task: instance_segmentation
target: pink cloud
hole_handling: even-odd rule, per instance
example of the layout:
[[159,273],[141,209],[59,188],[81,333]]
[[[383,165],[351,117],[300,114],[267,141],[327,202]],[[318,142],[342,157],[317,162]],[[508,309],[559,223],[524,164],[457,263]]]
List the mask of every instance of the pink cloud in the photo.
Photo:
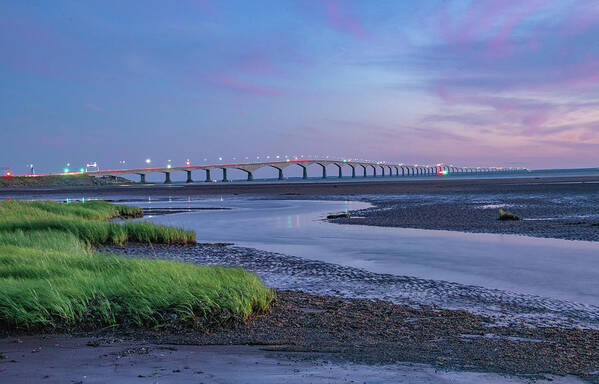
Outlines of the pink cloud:
[[506,14],[499,32],[495,36],[488,44],[487,58],[491,58],[504,57],[513,54],[515,48],[509,39],[513,32],[514,28],[530,16],[541,7],[546,4],[544,0],[538,0],[534,1],[530,0],[522,3],[519,7]]
[[[481,42],[486,44],[486,50],[475,51],[475,55],[484,60],[490,60],[509,56],[515,53],[517,46],[510,41],[515,28],[547,3],[541,0],[532,0],[525,2],[493,1],[474,1],[464,10],[460,11],[459,15],[450,12],[449,5],[441,9],[433,19],[440,31],[442,39],[454,45],[460,51],[469,48],[471,44]],[[533,49],[538,49],[538,42],[523,47]]]
[[[450,14],[448,8],[442,8],[439,13],[434,19],[441,30],[442,36],[446,41],[459,45],[472,42],[480,35],[491,28],[494,24],[498,15],[510,6],[508,2],[502,1],[489,2],[479,1],[475,1],[470,4],[468,9],[461,13],[462,17],[458,18]],[[450,2],[446,2],[448,7]]]
[[590,58],[585,61],[568,69],[565,74],[564,81],[565,85],[574,89],[585,89],[599,87],[599,58]]
[[325,3],[325,22],[330,28],[339,32],[347,34],[357,38],[363,39],[367,37],[367,35],[359,18],[349,10],[349,3],[345,1],[343,2],[336,0],[327,0]]

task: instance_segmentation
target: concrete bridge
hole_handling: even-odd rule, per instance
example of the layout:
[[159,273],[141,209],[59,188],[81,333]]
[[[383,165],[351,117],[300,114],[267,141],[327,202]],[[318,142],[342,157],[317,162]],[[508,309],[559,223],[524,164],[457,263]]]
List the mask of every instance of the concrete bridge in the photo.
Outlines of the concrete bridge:
[[[271,167],[278,170],[278,180],[284,180],[284,169],[292,166],[301,167],[303,180],[308,178],[308,166],[317,165],[321,168],[323,179],[327,178],[327,166],[335,165],[337,169],[336,177],[341,178],[343,169],[351,168],[351,178],[364,177],[398,177],[421,176],[450,175],[482,175],[527,173],[528,169],[520,168],[488,167],[459,167],[451,165],[440,164],[433,166],[398,164],[394,164],[386,162],[369,162],[349,160],[322,160],[286,159],[288,160],[259,162],[225,164],[173,166],[152,168],[122,169],[112,170],[88,171],[84,173],[91,176],[114,176],[139,175],[142,183],[146,183],[146,175],[153,173],[162,173],[166,176],[164,183],[171,183],[171,172],[186,172],[188,184],[193,182],[192,171],[204,171],[204,180],[208,182],[212,181],[213,172],[220,172],[223,182],[228,182],[227,170],[235,169],[247,172],[247,181],[252,181],[256,170],[266,167]],[[367,176],[370,169],[371,176]]]

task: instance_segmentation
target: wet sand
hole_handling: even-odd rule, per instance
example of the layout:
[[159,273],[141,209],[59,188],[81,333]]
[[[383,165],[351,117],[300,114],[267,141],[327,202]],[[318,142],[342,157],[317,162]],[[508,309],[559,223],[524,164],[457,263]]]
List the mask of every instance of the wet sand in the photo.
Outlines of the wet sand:
[[[434,383],[460,384],[475,383],[487,384],[514,383],[529,383],[529,377],[509,377],[493,373],[461,372],[434,368],[428,365],[408,363],[375,366],[355,363],[340,363],[332,361],[325,356],[309,353],[284,353],[271,351],[266,346],[206,346],[158,344],[142,341],[131,341],[115,338],[76,337],[60,335],[41,338],[28,336],[0,339],[0,370],[0,380],[4,383],[18,384],[41,383],[59,384],[70,383],[119,383],[123,384],[154,383],[253,383],[277,384],[282,383],[343,383],[362,382],[390,383],[407,382],[415,384]],[[540,375],[538,383],[573,384],[584,383],[580,379],[570,376]]]
[[[331,220],[336,223],[392,227],[445,230],[466,232],[512,234],[548,238],[555,238],[571,240],[599,241],[599,183],[582,183],[578,184],[557,184],[528,186],[529,191],[523,192],[516,188],[512,191],[499,188],[492,190],[481,188],[477,191],[449,192],[376,196],[364,195],[361,199],[373,203],[375,208],[352,212],[353,218],[348,219],[342,218]],[[500,221],[498,212],[500,208],[515,214],[521,219],[517,221]]]
[[[512,328],[493,325],[490,319],[463,311],[438,310],[427,307],[415,308],[378,301],[318,296],[289,291],[279,291],[270,311],[247,322],[222,329],[192,329],[171,327],[159,330],[132,329],[117,331],[97,331],[69,338],[64,336],[13,337],[0,339],[0,375],[14,383],[39,381],[92,383],[117,381],[178,382],[273,382],[284,379],[293,382],[344,382],[348,380],[386,382],[396,382],[402,375],[421,383],[450,374],[459,379],[454,382],[468,382],[473,372],[486,372],[491,383],[501,377],[490,373],[540,379],[555,380],[555,375],[581,375],[593,380],[599,379],[599,331],[550,328]],[[332,375],[338,371],[346,373],[336,377]],[[474,382],[487,382],[481,378]]]

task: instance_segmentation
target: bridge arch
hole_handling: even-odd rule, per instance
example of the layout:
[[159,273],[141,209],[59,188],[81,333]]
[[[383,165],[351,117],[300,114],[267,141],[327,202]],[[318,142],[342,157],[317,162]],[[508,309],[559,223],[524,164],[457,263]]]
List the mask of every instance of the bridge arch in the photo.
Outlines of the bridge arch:
[[327,177],[326,164],[324,164],[319,162],[315,163],[322,167],[322,179],[326,179]]
[[337,165],[338,171],[338,178],[342,178],[343,177],[342,170],[342,164],[338,163],[333,163],[336,167]]
[[361,164],[358,164],[356,165],[362,167],[363,171],[363,177],[366,178],[367,176],[367,166],[363,164],[359,163]]
[[349,163],[348,164],[351,169],[351,177],[354,178],[356,177],[356,171],[355,167],[357,166],[353,165],[355,164]]

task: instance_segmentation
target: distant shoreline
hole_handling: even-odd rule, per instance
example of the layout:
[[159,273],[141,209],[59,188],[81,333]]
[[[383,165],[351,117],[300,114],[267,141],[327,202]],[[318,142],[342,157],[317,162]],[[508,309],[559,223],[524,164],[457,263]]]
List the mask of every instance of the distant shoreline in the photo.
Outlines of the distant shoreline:
[[192,183],[158,184],[122,184],[75,186],[12,187],[8,188],[0,188],[0,198],[17,198],[31,194],[39,195],[72,194],[86,194],[98,197],[113,195],[158,195],[181,196],[206,195],[259,195],[300,196],[362,195],[381,194],[449,193],[458,192],[476,193],[503,192],[536,193],[540,192],[588,190],[590,188],[599,192],[599,176],[563,176],[561,177],[534,177],[470,178],[444,178],[434,177],[427,179],[397,178],[393,179],[344,181],[335,180],[298,182],[291,181],[273,182]]

